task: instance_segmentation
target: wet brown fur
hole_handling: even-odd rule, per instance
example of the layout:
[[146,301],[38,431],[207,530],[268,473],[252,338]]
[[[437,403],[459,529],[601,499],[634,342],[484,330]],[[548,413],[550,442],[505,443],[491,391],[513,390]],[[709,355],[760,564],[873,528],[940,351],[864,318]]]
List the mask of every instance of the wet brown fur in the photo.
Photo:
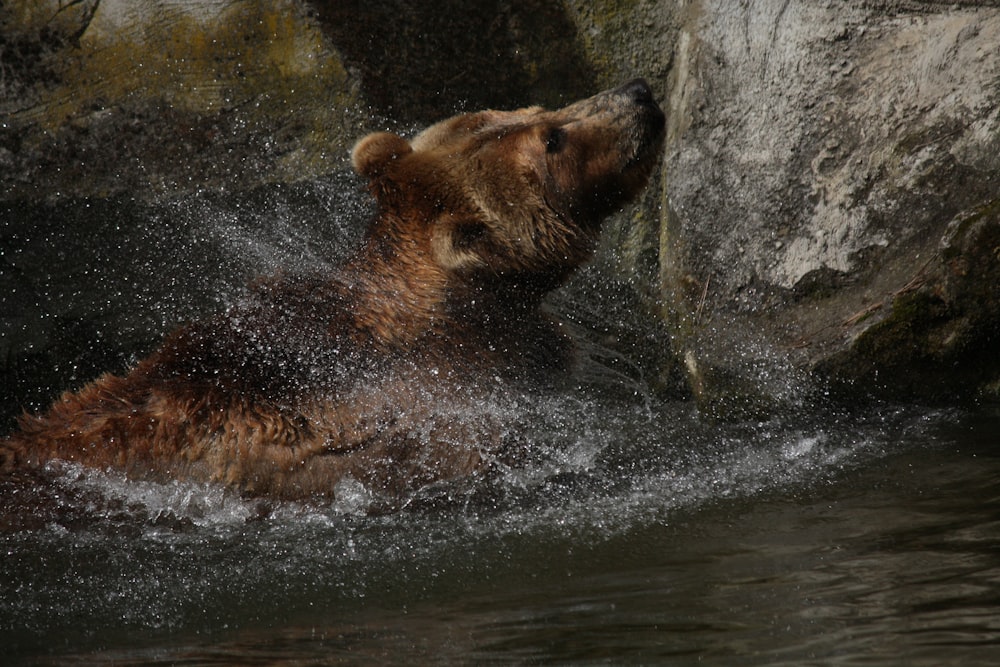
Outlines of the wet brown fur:
[[431,482],[473,472],[504,451],[495,421],[460,410],[480,396],[509,384],[544,384],[569,366],[571,349],[558,327],[538,311],[542,297],[592,254],[601,220],[637,194],[648,179],[662,138],[663,118],[644,85],[634,83],[552,112],[536,108],[462,115],[436,124],[410,141],[386,132],[362,138],[352,154],[355,170],[368,179],[379,210],[359,250],[341,269],[316,279],[272,279],[259,284],[245,302],[216,317],[184,327],[124,377],[105,374],[76,393],[65,393],[44,415],[22,417],[19,430],[0,444],[0,471],[34,470],[57,458],[144,478],[213,480],[248,494],[290,498],[333,495],[336,484],[347,475],[378,491],[397,496]]

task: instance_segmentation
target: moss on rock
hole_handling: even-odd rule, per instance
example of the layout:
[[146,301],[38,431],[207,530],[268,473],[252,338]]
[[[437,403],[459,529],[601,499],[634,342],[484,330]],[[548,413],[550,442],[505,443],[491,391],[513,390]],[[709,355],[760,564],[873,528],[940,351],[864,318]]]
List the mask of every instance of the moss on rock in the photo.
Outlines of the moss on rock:
[[[3,23],[4,37],[39,42],[39,52],[32,63],[23,62],[9,74],[21,83],[22,95],[0,97],[0,106],[10,114],[0,133],[0,148],[9,167],[0,178],[8,197],[41,198],[57,195],[104,196],[126,191],[141,196],[157,196],[209,187],[251,187],[267,181],[293,180],[329,171],[341,162],[355,136],[360,99],[355,84],[320,29],[296,1],[268,3],[259,1],[227,4],[200,2],[172,5],[164,14],[151,4],[137,4],[124,11],[113,3],[90,3],[95,11],[75,38],[46,39],[29,24]],[[49,76],[37,77],[42,66]]]
[[995,397],[1000,375],[1000,241],[1000,208],[994,200],[958,217],[950,223],[938,257],[921,284],[893,297],[889,313],[863,330],[849,347],[817,365],[818,373],[843,391],[860,391],[896,398],[915,398],[945,401],[979,397]]

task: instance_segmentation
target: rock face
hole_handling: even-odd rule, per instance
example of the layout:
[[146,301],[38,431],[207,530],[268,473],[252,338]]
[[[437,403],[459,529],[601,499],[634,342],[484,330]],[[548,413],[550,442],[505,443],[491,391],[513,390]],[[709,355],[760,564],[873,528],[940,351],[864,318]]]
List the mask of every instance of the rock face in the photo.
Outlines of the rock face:
[[599,10],[579,9],[599,53],[618,53],[617,60],[598,60],[610,74],[646,64],[659,80],[670,123],[659,211],[633,233],[623,263],[652,286],[650,296],[671,328],[675,354],[684,364],[689,385],[704,409],[718,415],[753,414],[817,388],[849,396],[871,395],[936,401],[996,394],[1000,373],[1000,257],[997,244],[1000,167],[1000,3],[862,2],[821,3],[792,0],[740,3],[706,0],[681,6],[658,7],[636,2],[613,20],[601,19]]
[[[701,15],[685,24],[670,92],[676,133],[664,167],[664,215],[660,226],[661,292],[669,304],[695,386],[717,366],[752,380],[754,368],[774,369],[755,358],[774,354],[792,367],[823,377],[837,390],[922,399],[946,399],[996,391],[1000,290],[997,201],[1000,171],[1000,9],[979,2],[945,8],[936,4],[761,2],[736,11],[722,1],[703,3]],[[704,403],[724,398],[733,386],[704,386]]]
[[369,129],[395,124],[410,131],[454,114],[457,106],[469,110],[540,102],[552,106],[592,94],[598,85],[566,14],[542,0],[481,3],[475,13],[456,0],[428,3],[401,0],[379,3],[233,0],[11,0],[0,7],[0,115],[8,119],[0,128],[0,185],[5,198],[47,198],[51,196],[106,196],[126,192],[144,200],[182,195],[203,188],[246,189],[264,183],[300,180],[341,168],[352,143]]
[[[207,301],[203,277],[233,285],[273,264],[251,252],[232,258],[232,229],[193,218],[188,202],[219,192],[224,204],[194,209],[225,216],[300,203],[330,204],[307,185],[271,198],[283,182],[327,183],[343,169],[349,144],[367,130],[418,128],[461,109],[541,103],[552,106],[639,75],[650,81],[668,115],[667,146],[656,189],[609,230],[597,262],[562,298],[570,308],[594,301],[624,318],[580,315],[579,321],[638,362],[669,396],[692,395],[706,412],[720,417],[754,415],[810,393],[937,400],[1000,395],[1000,1],[931,1],[693,0],[686,2],[497,0],[472,13],[456,2],[223,1],[25,0],[0,6],[0,212],[6,220],[0,235],[0,344],[8,386],[65,385],[66,377],[33,380],[32,368],[73,366],[84,375],[104,357],[123,361],[188,312],[162,303]],[[152,264],[185,254],[168,285],[150,285],[130,267],[128,251]],[[155,306],[155,323],[124,323],[117,314],[136,296]],[[80,352],[76,331],[102,332],[110,347]],[[260,233],[278,247],[303,230],[271,224]],[[68,234],[75,240],[60,251],[53,239]],[[329,229],[310,233],[331,246]],[[90,283],[95,268],[112,282]],[[2,396],[8,413],[22,399]]]
[[361,98],[341,60],[299,1],[264,2],[83,0],[69,3],[52,0],[15,0],[0,7],[0,60],[4,67],[0,113],[8,119],[0,129],[0,162],[6,166],[0,185],[7,198],[89,197],[129,193],[143,199],[177,195],[203,188],[248,187],[262,183],[300,178],[303,173],[318,173],[336,166],[353,141]]

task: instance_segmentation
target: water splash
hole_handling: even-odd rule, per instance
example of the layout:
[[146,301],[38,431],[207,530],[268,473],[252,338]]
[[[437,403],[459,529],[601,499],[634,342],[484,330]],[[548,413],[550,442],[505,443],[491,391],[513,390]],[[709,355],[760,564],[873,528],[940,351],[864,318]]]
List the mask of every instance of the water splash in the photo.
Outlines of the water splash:
[[[607,313],[575,319],[585,355],[577,389],[557,394],[494,397],[474,407],[529,444],[527,461],[515,466],[497,465],[491,475],[428,486],[395,512],[385,514],[376,496],[355,480],[343,480],[333,502],[267,503],[245,499],[213,484],[141,481],[70,465],[52,469],[66,502],[84,502],[88,518],[0,536],[0,623],[13,650],[45,650],[54,635],[84,646],[117,633],[123,645],[131,641],[130,632],[222,632],[225,627],[254,624],[271,611],[309,618],[314,608],[351,611],[421,599],[442,592],[464,596],[464,588],[500,572],[533,567],[540,553],[559,563],[584,545],[611,544],[634,531],[686,521],[715,506],[750,502],[764,495],[808,493],[919,439],[941,415],[882,407],[866,415],[813,410],[760,422],[704,423],[688,404],[652,399],[642,367],[586,328]],[[334,181],[259,194],[261,200],[236,205],[209,195],[171,203],[153,211],[146,224],[159,255],[144,254],[138,269],[105,269],[98,278],[106,293],[136,299],[127,309],[157,312],[163,328],[205,307],[204,301],[224,306],[239,298],[247,278],[279,268],[321,269],[336,262],[355,243],[367,206],[349,182]],[[135,283],[152,274],[178,276],[164,297],[153,285],[121,286],[121,275]],[[797,386],[767,363],[759,374],[793,394]],[[586,286],[556,302],[577,311],[587,303]],[[110,254],[128,256],[128,246]]]
[[[497,464],[491,474],[430,485],[398,507],[400,524],[444,516],[462,516],[496,531],[515,523],[518,530],[583,529],[599,525],[611,535],[643,522],[669,521],[673,513],[694,511],[705,504],[820,484],[881,455],[909,429],[920,429],[927,417],[908,424],[906,416],[880,414],[876,420],[834,413],[797,419],[786,416],[763,422],[728,424],[706,423],[686,404],[653,405],[640,397],[630,402],[597,398],[587,393],[496,398],[478,405],[476,418],[488,413],[526,443],[530,455],[520,466]],[[121,521],[126,516],[156,532],[166,524],[207,529],[262,521],[274,525],[301,523],[334,527],[380,515],[386,509],[378,495],[349,477],[338,484],[335,500],[300,503],[265,502],[244,498],[215,484],[175,480],[158,482],[130,479],[118,472],[89,470],[73,464],[57,463],[49,469],[71,498],[90,498],[88,510],[98,519]]]
[[120,519],[124,513],[151,526],[161,526],[165,524],[186,525],[201,527],[240,524],[259,516],[259,509],[256,503],[246,500],[217,484],[175,480],[160,482],[132,479],[117,471],[89,469],[77,464],[58,461],[48,464],[46,470],[53,482],[73,492],[71,497],[88,499],[85,511],[93,515],[95,519]]

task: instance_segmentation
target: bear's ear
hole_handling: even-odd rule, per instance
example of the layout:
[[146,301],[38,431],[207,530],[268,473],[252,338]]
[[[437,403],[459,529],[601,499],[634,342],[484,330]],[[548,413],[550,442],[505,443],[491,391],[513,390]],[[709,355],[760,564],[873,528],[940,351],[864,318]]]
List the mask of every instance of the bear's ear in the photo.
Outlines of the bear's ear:
[[367,178],[371,179],[381,174],[389,163],[396,159],[412,152],[412,148],[407,140],[395,134],[386,132],[377,132],[368,135],[359,141],[352,150],[352,164],[357,173]]
[[446,220],[438,223],[432,235],[432,247],[435,258],[442,267],[449,270],[462,270],[486,265],[482,255],[489,243],[487,226],[480,222],[460,220]]

